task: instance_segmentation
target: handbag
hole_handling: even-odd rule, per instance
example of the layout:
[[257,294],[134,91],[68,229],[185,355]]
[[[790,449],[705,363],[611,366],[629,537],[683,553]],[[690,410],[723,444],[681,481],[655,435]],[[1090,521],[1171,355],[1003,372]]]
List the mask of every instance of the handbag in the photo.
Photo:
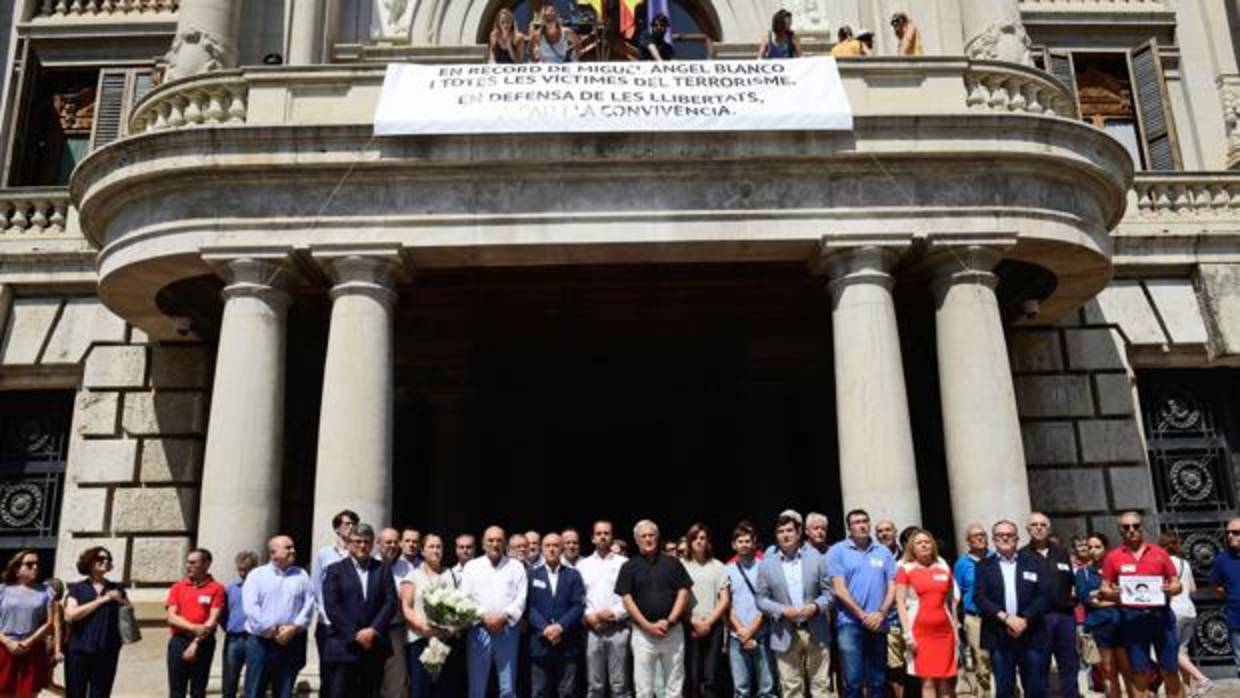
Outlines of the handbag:
[[1091,634],[1086,632],[1078,633],[1078,643],[1079,655],[1082,662],[1089,666],[1098,666],[1101,662],[1101,655],[1099,649],[1095,640]]
[[129,605],[125,605],[118,608],[118,626],[121,639],[123,644],[132,644],[138,642],[142,639],[141,633],[133,607]]

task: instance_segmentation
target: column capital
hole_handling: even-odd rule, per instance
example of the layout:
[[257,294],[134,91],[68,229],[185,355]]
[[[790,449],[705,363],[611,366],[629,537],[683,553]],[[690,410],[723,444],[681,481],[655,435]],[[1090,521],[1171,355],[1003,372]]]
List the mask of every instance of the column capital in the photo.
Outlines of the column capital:
[[408,278],[403,258],[398,247],[360,247],[312,249],[312,255],[333,282],[330,295],[333,300],[346,295],[366,295],[391,307],[397,296],[395,288],[398,283]]
[[959,284],[980,284],[994,290],[998,283],[998,277],[992,272],[1004,258],[1004,249],[994,245],[947,245],[936,249],[927,256],[925,265],[931,273],[931,287],[939,297],[946,289]]
[[255,297],[286,306],[290,299],[288,290],[300,277],[292,267],[291,250],[238,248],[215,248],[202,250],[202,259],[226,282],[222,294],[225,300],[244,296]]
[[894,286],[894,278],[891,274],[907,246],[866,244],[848,246],[829,244],[824,244],[819,262],[819,269],[824,270],[829,279],[828,287],[834,296],[839,294],[846,287],[855,284],[877,284],[889,290]]

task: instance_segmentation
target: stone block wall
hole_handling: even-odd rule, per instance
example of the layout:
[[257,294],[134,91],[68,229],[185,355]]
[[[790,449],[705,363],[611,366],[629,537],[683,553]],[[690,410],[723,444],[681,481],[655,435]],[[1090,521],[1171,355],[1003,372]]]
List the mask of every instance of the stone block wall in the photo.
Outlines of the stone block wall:
[[86,354],[81,385],[76,397],[68,456],[57,559],[57,575],[68,580],[80,577],[74,568],[79,552],[93,545],[106,545],[115,557],[114,577],[133,586],[137,600],[155,600],[169,583],[181,578],[183,560],[194,538],[197,521],[198,490],[206,429],[212,357],[202,344],[162,344],[150,342],[141,331],[130,327],[120,336],[92,343]]
[[1153,513],[1155,504],[1133,374],[1127,358],[1124,335],[1100,313],[1095,300],[1054,327],[1019,328],[1009,332],[1008,345],[1025,447],[1032,506],[1049,514],[1061,536],[1097,530],[1113,536],[1118,513],[1132,508]]

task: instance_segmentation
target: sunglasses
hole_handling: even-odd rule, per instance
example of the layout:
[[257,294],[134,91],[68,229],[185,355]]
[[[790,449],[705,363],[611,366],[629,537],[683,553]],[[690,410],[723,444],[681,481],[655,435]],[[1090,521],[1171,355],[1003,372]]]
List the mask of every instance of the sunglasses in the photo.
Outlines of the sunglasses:
[[21,567],[30,568],[38,567],[39,563],[36,561],[25,561],[21,563]]
[[107,556],[100,556],[96,558],[96,562],[108,564],[112,562],[111,558]]
[[1225,532],[1229,535],[1238,536],[1240,536],[1240,530],[1234,530],[1229,529]]
[[1142,525],[1140,524],[1120,524],[1120,529],[1126,531],[1133,531],[1140,530]]

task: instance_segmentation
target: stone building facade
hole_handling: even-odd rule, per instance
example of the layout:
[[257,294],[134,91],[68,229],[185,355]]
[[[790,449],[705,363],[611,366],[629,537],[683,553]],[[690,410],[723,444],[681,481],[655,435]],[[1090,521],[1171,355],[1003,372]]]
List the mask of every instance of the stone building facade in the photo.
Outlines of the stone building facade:
[[[1119,510],[1146,510],[1152,530],[1180,531],[1198,571],[1209,564],[1240,493],[1240,24],[1234,4],[1202,0],[935,0],[798,0],[790,5],[810,53],[826,50],[838,25],[884,27],[891,11],[911,11],[925,35],[926,57],[894,58],[894,38],[880,30],[877,58],[840,63],[857,126],[851,134],[623,134],[374,139],[369,129],[387,61],[482,61],[481,42],[501,6],[528,18],[529,0],[442,0],[404,5],[356,0],[281,3],[252,0],[20,0],[2,9],[4,177],[0,187],[0,548],[37,547],[68,578],[79,550],[103,543],[151,618],[190,545],[207,545],[223,560],[278,530],[292,531],[303,554],[327,540],[331,513],[348,505],[368,519],[466,531],[496,517],[518,526],[587,525],[599,512],[627,522],[644,504],[672,529],[700,516],[720,530],[742,515],[764,521],[788,504],[833,514],[860,504],[905,524],[921,521],[951,539],[967,523],[1046,510],[1063,534],[1112,529]],[[686,56],[751,57],[775,4],[673,0],[673,23]],[[1226,641],[1209,606],[1195,649],[1205,660],[1225,659]],[[631,470],[649,478],[586,501],[581,487]]]

